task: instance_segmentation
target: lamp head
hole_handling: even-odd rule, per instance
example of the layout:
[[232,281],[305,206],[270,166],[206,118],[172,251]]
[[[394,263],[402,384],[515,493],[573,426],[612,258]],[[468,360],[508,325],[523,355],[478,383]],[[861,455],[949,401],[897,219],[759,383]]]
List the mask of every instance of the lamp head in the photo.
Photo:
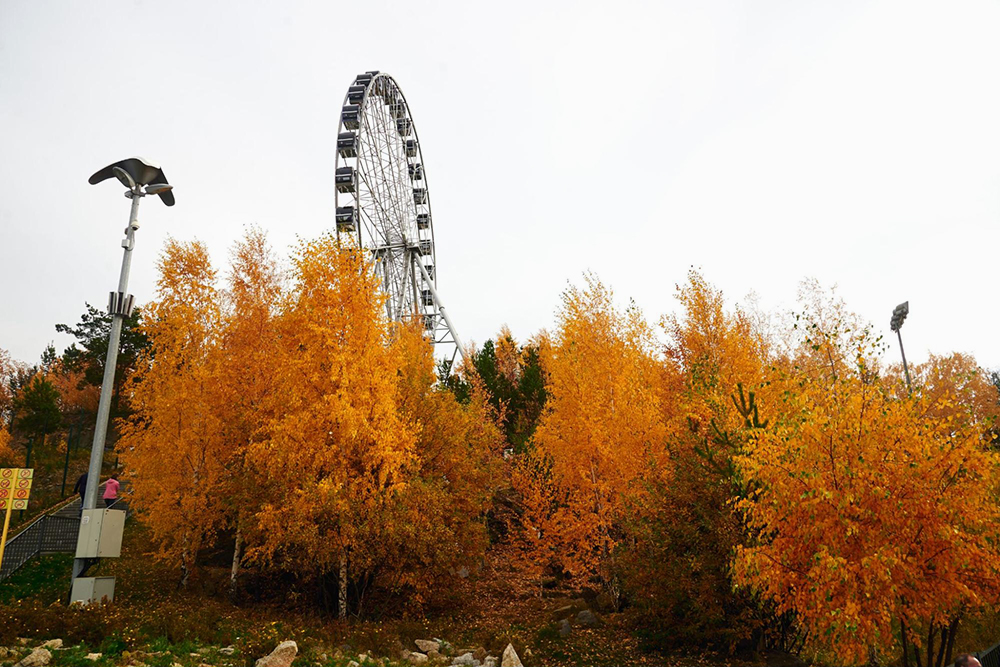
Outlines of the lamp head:
[[146,186],[153,184],[154,192],[147,188],[147,193],[158,195],[166,206],[173,206],[175,202],[171,187],[159,165],[140,157],[132,157],[112,164],[100,170],[91,176],[89,180],[89,184],[97,184],[114,176],[132,191],[137,186]]
[[890,327],[893,332],[898,332],[908,314],[908,301],[900,304],[894,309],[890,324]]

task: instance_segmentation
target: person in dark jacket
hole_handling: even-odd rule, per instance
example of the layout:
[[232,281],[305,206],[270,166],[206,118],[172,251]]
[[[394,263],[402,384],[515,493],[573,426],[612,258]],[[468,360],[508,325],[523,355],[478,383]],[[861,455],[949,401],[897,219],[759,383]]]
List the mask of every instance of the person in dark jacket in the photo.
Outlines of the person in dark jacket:
[[85,495],[88,476],[87,472],[84,472],[78,479],[73,489],[74,493],[79,493],[81,502],[81,507],[84,500]]

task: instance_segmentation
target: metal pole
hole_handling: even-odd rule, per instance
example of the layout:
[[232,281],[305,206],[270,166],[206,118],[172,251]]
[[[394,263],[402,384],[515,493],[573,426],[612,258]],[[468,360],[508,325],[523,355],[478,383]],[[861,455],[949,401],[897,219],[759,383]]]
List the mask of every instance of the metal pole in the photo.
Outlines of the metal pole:
[[901,338],[901,330],[897,329],[897,333],[904,369],[905,375],[908,391],[911,395],[912,391],[911,382],[905,355]]
[[443,304],[426,269],[420,261],[414,259],[410,261],[419,268],[422,275],[429,288],[441,314],[452,335],[456,345],[464,360],[468,364],[472,364],[469,358],[452,322],[451,321]]
[[2,532],[0,535],[0,567],[2,567],[3,557],[6,544],[11,514],[14,498],[14,490],[16,481],[19,479],[19,469],[13,469],[13,475],[12,479],[14,483],[12,483],[6,502],[5,514]]
[[[114,380],[121,333],[124,318],[123,314],[113,314],[112,323],[93,442],[88,470],[88,476],[82,509],[95,509],[96,503],[112,397],[114,387]],[[138,185],[131,192],[131,211],[125,239],[121,242],[124,249],[118,288],[118,292],[125,294],[127,290],[132,250],[134,246],[134,233],[137,226],[137,219],[139,204],[142,194]],[[72,580],[78,577],[85,567],[86,559],[75,558],[73,566]]]

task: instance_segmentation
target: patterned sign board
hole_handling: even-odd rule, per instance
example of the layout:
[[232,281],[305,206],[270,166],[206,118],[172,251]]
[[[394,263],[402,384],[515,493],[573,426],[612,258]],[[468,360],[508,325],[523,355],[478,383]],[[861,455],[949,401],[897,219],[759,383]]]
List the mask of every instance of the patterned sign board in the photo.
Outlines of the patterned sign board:
[[8,503],[12,503],[10,509],[19,510],[26,509],[33,480],[33,469],[19,468],[0,468],[0,510],[6,510]]

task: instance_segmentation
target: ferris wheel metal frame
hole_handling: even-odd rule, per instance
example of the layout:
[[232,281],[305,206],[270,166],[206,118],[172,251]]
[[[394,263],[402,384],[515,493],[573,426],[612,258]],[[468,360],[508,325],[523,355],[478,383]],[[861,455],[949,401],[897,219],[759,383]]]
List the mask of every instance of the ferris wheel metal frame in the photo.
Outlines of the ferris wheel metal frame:
[[335,170],[336,233],[338,238],[355,236],[358,246],[371,250],[375,270],[387,295],[386,314],[391,321],[405,321],[416,317],[422,321],[425,333],[437,349],[453,346],[451,365],[457,352],[467,359],[466,352],[439,294],[437,279],[437,255],[427,175],[416,127],[407,101],[396,81],[386,73],[374,70],[356,76],[346,93],[339,120]]

